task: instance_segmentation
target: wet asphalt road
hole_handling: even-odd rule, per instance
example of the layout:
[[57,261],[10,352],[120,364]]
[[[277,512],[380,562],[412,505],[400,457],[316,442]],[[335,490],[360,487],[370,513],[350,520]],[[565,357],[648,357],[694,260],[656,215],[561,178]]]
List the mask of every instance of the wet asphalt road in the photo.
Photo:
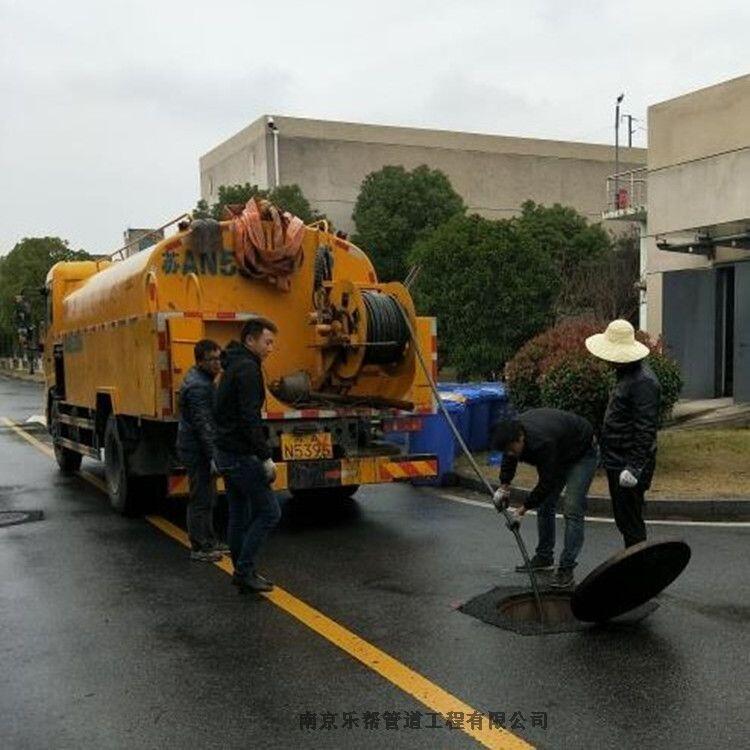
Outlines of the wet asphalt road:
[[[425,728],[430,720],[423,705],[266,600],[236,596],[224,571],[188,561],[186,550],[143,520],[126,520],[111,513],[103,494],[79,478],[60,476],[54,462],[6,428],[0,426],[0,509],[42,509],[45,520],[0,529],[0,748],[345,747],[478,747],[477,743],[459,730]],[[287,590],[480,711],[505,712],[507,725],[516,711],[514,733],[541,748],[690,748],[750,746],[746,717],[750,688],[750,582],[749,529],[650,525],[650,539],[679,535],[691,544],[694,556],[686,572],[660,597],[660,608],[635,629],[600,628],[543,637],[521,636],[489,626],[457,611],[455,606],[497,585],[516,583],[517,551],[492,510],[446,499],[459,493],[396,485],[362,490],[352,505],[325,508],[287,504],[283,521],[264,553],[262,569]],[[0,377],[0,414],[19,421],[40,412],[41,387]],[[341,728],[344,712],[422,711],[423,729],[373,729]],[[590,523],[578,573],[579,578],[619,548],[620,541],[613,524]],[[304,712],[335,713],[338,730],[301,731],[298,719]],[[548,728],[531,727],[531,714],[547,713]],[[532,548],[536,532],[528,520],[523,534]],[[92,472],[101,471],[95,462],[85,462]]]

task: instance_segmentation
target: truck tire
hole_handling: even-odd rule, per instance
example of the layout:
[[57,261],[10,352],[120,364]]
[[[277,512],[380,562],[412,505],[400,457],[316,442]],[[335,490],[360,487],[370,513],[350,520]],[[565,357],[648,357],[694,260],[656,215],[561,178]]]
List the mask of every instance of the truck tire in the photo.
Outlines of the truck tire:
[[340,502],[352,498],[354,494],[358,491],[360,485],[346,485],[324,488],[296,489],[290,490],[291,495],[296,499],[307,501],[332,502]]
[[59,444],[56,439],[61,434],[61,427],[58,419],[59,411],[58,400],[54,398],[51,401],[49,413],[49,431],[52,437],[55,457],[60,470],[65,474],[73,474],[80,470],[83,455]]
[[118,428],[116,415],[110,414],[106,422],[104,438],[105,462],[105,473],[107,488],[111,506],[117,513],[127,516],[135,516],[138,511],[138,484],[135,478],[130,475],[128,464],[128,454]]

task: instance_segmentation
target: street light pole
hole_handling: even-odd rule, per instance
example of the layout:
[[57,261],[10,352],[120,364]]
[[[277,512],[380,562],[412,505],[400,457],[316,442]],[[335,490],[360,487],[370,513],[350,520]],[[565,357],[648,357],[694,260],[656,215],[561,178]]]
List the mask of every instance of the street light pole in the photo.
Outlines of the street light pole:
[[619,136],[620,114],[620,105],[624,97],[624,93],[622,93],[617,97],[616,104],[615,129],[615,159],[614,202],[614,208],[618,209],[619,185]]

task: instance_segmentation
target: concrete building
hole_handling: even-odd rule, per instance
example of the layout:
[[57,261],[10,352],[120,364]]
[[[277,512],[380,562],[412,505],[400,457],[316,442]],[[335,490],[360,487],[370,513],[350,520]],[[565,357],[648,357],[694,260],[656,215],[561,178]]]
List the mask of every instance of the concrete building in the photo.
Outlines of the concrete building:
[[[683,397],[702,398],[733,396],[736,401],[750,402],[750,76],[744,76],[648,107],[648,170],[618,175],[619,202],[604,217],[642,220],[644,222],[646,329],[654,336],[663,335],[668,350],[681,364],[685,381]],[[614,177],[607,181],[612,191]]]
[[[354,230],[351,216],[364,176],[387,165],[402,165],[409,170],[422,164],[444,171],[472,211],[490,218],[509,217],[519,212],[521,204],[528,199],[547,205],[557,203],[572,206],[592,220],[600,221],[605,198],[603,188],[605,177],[614,171],[614,148],[604,145],[303,119],[273,115],[263,116],[200,158],[201,197],[210,203],[217,201],[218,186],[249,182],[265,189],[280,184],[298,184],[313,206],[331,218],[339,229]],[[644,166],[646,157],[645,149],[621,149],[620,165],[624,170]]]

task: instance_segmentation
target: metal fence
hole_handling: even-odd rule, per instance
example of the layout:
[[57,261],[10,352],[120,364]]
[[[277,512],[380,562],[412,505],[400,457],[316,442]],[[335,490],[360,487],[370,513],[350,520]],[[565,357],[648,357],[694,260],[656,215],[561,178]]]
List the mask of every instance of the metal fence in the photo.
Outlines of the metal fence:
[[635,213],[646,210],[647,202],[647,168],[640,168],[635,170],[630,170],[609,176],[606,180],[606,204],[605,211],[629,211]]

